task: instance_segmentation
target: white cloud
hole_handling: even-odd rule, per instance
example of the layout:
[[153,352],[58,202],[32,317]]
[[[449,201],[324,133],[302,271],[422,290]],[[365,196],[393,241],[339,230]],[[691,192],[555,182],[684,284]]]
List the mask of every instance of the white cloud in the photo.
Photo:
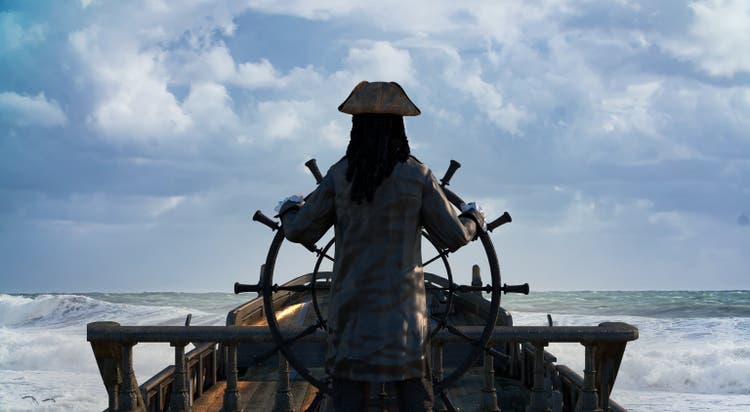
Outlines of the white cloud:
[[474,99],[478,109],[486,115],[489,121],[513,135],[517,135],[521,134],[521,124],[528,116],[524,110],[511,103],[506,103],[497,87],[486,82],[481,77],[479,73],[468,76],[465,80],[465,86]]
[[345,127],[342,125],[342,121],[331,120],[324,126],[320,128],[319,135],[333,147],[337,149],[344,149],[347,147],[349,139],[349,134]]
[[[458,111],[447,110],[443,108],[435,108],[431,111],[435,117],[441,124],[445,124],[451,127],[458,127],[462,124],[463,120],[463,116]],[[428,110],[432,109],[428,107]]]
[[112,44],[100,28],[94,26],[72,33],[69,38],[71,44],[81,59],[88,67],[98,88],[97,92],[99,100],[88,120],[92,125],[106,135],[118,138],[137,140],[146,139],[157,139],[179,135],[191,126],[191,119],[184,113],[175,97],[167,90],[168,74],[164,72],[161,64],[162,54],[157,50],[140,51],[136,44],[124,41]]
[[611,236],[615,234],[619,236],[654,236],[664,240],[683,240],[691,238],[699,239],[699,231],[690,224],[691,219],[704,219],[704,217],[693,215],[687,212],[678,210],[659,210],[651,199],[639,198],[619,198],[614,193],[603,196],[595,196],[579,190],[567,194],[554,186],[552,190],[559,194],[558,198],[560,202],[558,209],[549,211],[551,220],[549,224],[539,221],[535,222],[539,229],[556,236],[567,236],[581,234],[588,236],[603,235]]
[[195,51],[191,50],[176,50],[171,53],[176,61],[171,65],[170,69],[174,73],[173,80],[179,83],[188,83],[202,81],[226,82],[234,79],[237,75],[235,62],[228,49],[222,44],[218,44],[207,49]]
[[653,213],[648,216],[648,222],[653,225],[657,225],[663,228],[665,233],[672,232],[679,238],[686,238],[695,235],[695,231],[691,226],[687,218],[683,213],[676,211],[668,211],[664,212],[657,212]]
[[257,63],[248,62],[238,65],[235,82],[238,84],[250,87],[257,87],[277,85],[282,82],[272,64],[266,59],[262,59]]
[[55,100],[47,100],[43,92],[35,96],[28,96],[20,95],[14,92],[0,92],[0,119],[6,122],[22,126],[41,126],[45,127],[62,126],[67,123],[67,117]]
[[550,214],[545,219],[552,219],[548,222],[537,221],[538,228],[551,234],[566,236],[580,234],[610,234],[615,233],[628,234],[635,228],[631,225],[633,221],[648,222],[658,226],[666,222],[658,219],[650,221],[650,217],[658,213],[671,213],[669,212],[654,212],[655,204],[649,199],[620,199],[611,195],[603,196],[595,196],[580,190],[562,190],[555,185],[550,189],[556,194],[555,198],[558,203],[554,208],[545,212]]
[[639,198],[624,198],[615,193],[598,196],[579,190],[568,193],[553,186],[560,208],[547,211],[548,215],[529,225],[540,228],[551,235],[564,237],[582,235],[587,237],[602,236],[614,237],[651,236],[662,241],[694,239],[700,239],[700,231],[705,231],[705,227],[700,229],[690,226],[691,219],[700,220],[704,217],[677,210],[659,210],[651,199]]
[[256,62],[246,62],[237,64],[229,50],[223,43],[220,42],[203,49],[193,50],[174,50],[166,54],[166,67],[172,74],[170,81],[176,84],[188,84],[196,82],[217,82],[250,89],[263,88],[282,88],[302,78],[310,77],[305,73],[309,71],[314,73],[313,69],[296,68],[287,75],[282,75],[271,63],[268,59],[263,58]]
[[404,85],[412,85],[417,83],[411,56],[408,50],[398,49],[388,42],[384,41],[377,41],[364,48],[350,48],[347,56],[344,60],[345,69],[350,72],[352,78],[361,80],[376,81],[394,81]]
[[503,44],[511,45],[517,42],[522,42],[524,38],[530,36],[535,37],[551,31],[556,25],[555,19],[549,18],[551,14],[559,9],[564,9],[566,1],[554,2],[505,2],[501,3],[488,1],[477,5],[467,6],[466,10],[476,19],[476,30],[486,36],[490,37]]
[[656,82],[638,83],[626,87],[624,91],[611,91],[602,104],[598,126],[609,126],[609,131],[601,134],[600,138],[616,145],[619,151],[608,156],[633,163],[658,162],[665,160],[708,159],[716,156],[725,157],[727,147],[735,147],[737,151],[748,143],[746,130],[750,127],[750,102],[747,98],[750,92],[746,86],[731,87],[712,85],[688,79],[659,79],[657,88]]
[[544,20],[553,12],[566,9],[568,1],[553,1],[540,4],[529,2],[499,2],[490,0],[467,2],[457,2],[448,0],[418,1],[383,0],[378,2],[364,1],[330,0],[312,2],[301,0],[280,2],[269,0],[253,0],[248,3],[251,8],[268,13],[290,15],[315,20],[345,19],[352,22],[376,27],[387,32],[412,35],[452,34],[457,42],[471,42],[475,37],[490,36],[499,40],[511,42],[517,40],[525,32],[520,28],[532,22],[550,23]]
[[701,69],[714,76],[732,76],[740,72],[750,72],[750,53],[748,53],[748,44],[750,44],[750,2],[742,0],[706,0],[692,3],[690,7],[693,12],[693,20],[685,36],[679,38],[667,39],[663,41],[665,48],[678,57],[692,61],[698,65]]
[[[332,1],[170,2],[156,0],[140,2],[95,1],[84,13],[74,4],[74,22],[48,21],[56,30],[79,26],[84,29],[70,36],[70,46],[34,54],[24,52],[45,39],[44,29],[14,16],[1,30],[0,49],[11,47],[60,70],[54,87],[70,87],[63,93],[52,87],[34,87],[54,97],[11,95],[1,95],[3,121],[19,122],[34,114],[53,126],[66,123],[61,107],[87,110],[93,131],[124,140],[178,137],[178,144],[126,146],[125,174],[137,169],[148,176],[121,186],[123,170],[110,170],[92,181],[80,173],[101,165],[82,158],[83,165],[64,172],[66,193],[94,185],[103,194],[55,197],[41,207],[60,222],[152,225],[179,218],[215,223],[223,211],[249,203],[240,180],[254,186],[252,202],[270,205],[280,187],[296,187],[300,175],[271,172],[270,163],[301,166],[301,161],[316,156],[323,168],[339,157],[347,141],[349,117],[335,110],[358,80],[394,80],[403,83],[425,115],[407,123],[417,156],[438,167],[449,156],[478,157],[475,167],[466,168],[455,183],[464,194],[503,193],[503,198],[483,201],[491,219],[508,209],[517,220],[498,237],[511,276],[539,276],[541,288],[670,286],[686,271],[744,274],[748,259],[721,262],[721,248],[741,256],[748,229],[740,233],[710,220],[716,209],[737,201],[738,212],[747,209],[742,184],[750,168],[740,154],[747,152],[750,126],[750,93],[742,78],[710,82],[694,74],[693,65],[719,77],[748,72],[746,10],[738,1],[704,1],[693,3],[694,19],[688,30],[667,6],[623,0],[605,7],[590,1],[501,2],[491,1],[372,2]],[[690,201],[701,196],[689,179],[694,164],[707,170],[697,183],[719,187],[708,200]],[[708,249],[704,265],[697,271],[694,258],[683,251]],[[163,190],[162,196],[123,196],[106,194],[113,189],[152,194]],[[12,74],[28,84],[35,71],[11,67]],[[231,185],[231,201],[204,188]],[[685,62],[663,61],[652,45],[667,50]],[[187,155],[169,153],[185,143],[201,145]],[[10,162],[24,182],[39,177]],[[548,194],[529,196],[535,185],[546,185]],[[293,43],[278,32],[300,29]],[[661,284],[649,282],[660,269],[667,269]],[[713,175],[700,156],[710,156],[716,171]],[[325,21],[311,23],[270,13]],[[511,270],[524,256],[528,264],[520,270]],[[175,188],[191,193],[190,197],[175,196]],[[263,11],[243,16],[246,6]],[[673,33],[669,45],[658,33]],[[700,287],[695,275],[686,287]],[[72,53],[81,64],[76,66],[66,53]],[[507,134],[526,136],[509,140]]]
[[18,14],[9,12],[2,12],[0,15],[0,54],[21,49],[41,43],[45,40],[48,29],[45,24],[32,24],[24,26]]
[[604,115],[602,127],[605,132],[621,132],[626,133],[632,131],[639,132],[649,136],[656,137],[659,133],[657,124],[653,114],[655,111],[652,105],[654,95],[660,90],[661,84],[657,81],[628,85],[622,93],[611,93],[602,100],[601,105],[602,114]]
[[330,0],[313,2],[302,0],[297,0],[280,2],[272,0],[251,0],[247,3],[253,8],[270,13],[289,14],[310,19],[321,20],[326,20],[334,16],[339,16],[350,12],[359,6],[356,1],[344,0]]
[[192,85],[188,96],[182,104],[182,108],[186,115],[188,115],[197,129],[213,134],[221,132],[237,133],[240,128],[240,121],[232,108],[232,100],[224,86],[220,84],[212,83],[198,83]]
[[88,88],[93,105],[87,120],[91,127],[105,136],[122,140],[149,141],[168,138],[193,136],[196,131],[206,132],[183,109],[182,104],[190,104],[192,113],[197,113],[195,101],[181,102],[171,87],[205,83],[238,84],[240,80],[234,60],[219,36],[232,36],[237,27],[233,19],[248,6],[233,2],[184,2],[176,5],[158,0],[150,0],[142,3],[120,2],[96,4],[96,9],[85,14],[83,29],[71,33],[68,38],[72,50],[82,64],[77,82],[81,88]]
[[262,132],[264,137],[269,138],[292,138],[299,137],[299,131],[303,125],[304,119],[304,113],[309,106],[309,103],[304,102],[280,100],[282,101],[268,101],[259,103],[257,115],[262,122]]
[[150,199],[148,207],[150,210],[150,216],[153,218],[157,218],[161,215],[176,208],[185,201],[186,197],[184,196],[169,196],[169,197]]
[[101,192],[96,193],[73,193],[63,197],[54,197],[48,198],[44,196],[36,197],[28,206],[27,215],[35,220],[47,220],[65,222],[77,225],[88,223],[111,223],[117,225],[136,225],[147,224],[164,217],[167,213],[176,209],[193,198],[182,195],[166,195],[162,196],[140,195],[123,195]]
[[[460,62],[460,56],[454,47],[467,44],[467,36],[476,39],[489,36],[503,43],[516,38],[524,26],[540,20],[558,6],[527,6],[522,3],[501,8],[491,2],[475,4],[469,7],[448,2],[439,2],[432,6],[399,4],[400,14],[382,20],[383,28],[413,36],[393,41],[356,40],[342,61],[341,68],[326,76],[311,66],[298,66],[285,73],[280,73],[267,57],[239,63],[217,34],[232,35],[236,27],[233,20],[243,7],[222,5],[210,8],[192,4],[186,7],[195,15],[206,14],[202,20],[192,16],[187,11],[159,3],[158,12],[140,13],[105,28],[102,22],[97,29],[93,26],[71,35],[71,44],[91,70],[97,87],[97,101],[90,118],[91,124],[105,135],[133,139],[150,139],[189,134],[199,128],[200,121],[192,118],[196,111],[194,102],[179,102],[167,86],[210,83],[224,85],[228,98],[238,91],[229,87],[274,89],[278,101],[308,99],[333,108],[359,80],[390,80],[400,82],[411,90],[420,87],[420,78],[409,44],[416,38],[431,38],[441,47],[453,50]],[[490,122],[514,135],[522,134],[522,126],[530,117],[521,103],[506,91],[489,67],[487,79],[473,71],[465,73],[458,90],[469,95]],[[379,21],[390,7],[374,6],[368,3],[331,2],[311,4],[304,2],[271,3],[259,1],[248,5],[268,12],[294,15],[315,19],[327,19],[352,14],[369,21]],[[331,118],[311,119],[295,110],[284,108],[273,113],[271,118],[260,120],[264,125],[263,134],[269,137],[289,137],[298,130],[309,127],[325,127]],[[456,113],[454,108],[436,107],[437,111],[454,124],[460,116],[445,114]],[[490,24],[487,16],[501,17],[508,24],[500,29]],[[486,22],[478,29],[466,24],[469,20]],[[267,105],[251,103],[250,107],[268,111]],[[411,20],[414,24],[400,26],[395,22]],[[253,95],[243,94],[244,100],[254,101]],[[461,36],[454,36],[457,27],[462,27]],[[256,140],[251,136],[241,140]]]

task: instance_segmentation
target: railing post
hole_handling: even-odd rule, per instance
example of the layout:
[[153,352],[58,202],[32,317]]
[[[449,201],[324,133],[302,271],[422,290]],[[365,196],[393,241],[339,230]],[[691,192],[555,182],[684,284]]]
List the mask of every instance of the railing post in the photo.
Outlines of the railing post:
[[226,387],[223,400],[222,412],[241,412],[242,410],[240,406],[240,396],[238,388],[237,350],[237,342],[230,342],[225,345],[227,361],[226,366]]
[[602,412],[602,410],[599,406],[596,387],[595,385],[596,379],[595,359],[596,351],[596,345],[591,343],[582,343],[585,347],[585,361],[584,378],[581,399],[581,412]]
[[525,385],[529,385],[530,381],[529,376],[529,366],[528,368],[529,356],[524,343],[519,346],[520,354],[520,381]]
[[293,398],[290,381],[290,372],[289,363],[280,351],[278,354],[279,364],[278,375],[279,373],[279,381],[275,399],[273,411],[276,412],[293,412]]
[[208,377],[210,384],[209,386],[212,386],[216,384],[218,380],[217,374],[218,366],[218,345],[215,344],[210,356],[210,366],[208,372]]
[[533,381],[534,383],[531,395],[530,403],[527,408],[527,412],[550,412],[551,410],[548,403],[548,394],[545,385],[544,351],[544,349],[548,344],[545,342],[534,342],[533,344],[535,348]]
[[564,400],[563,395],[560,389],[561,387],[561,381],[559,373],[554,365],[550,363],[548,370],[549,381],[550,383],[549,387],[550,393],[549,392],[551,408],[552,412],[562,412],[563,410]]
[[380,388],[380,392],[378,394],[378,399],[380,403],[380,412],[388,412],[386,401],[388,397],[388,393],[386,391],[386,383],[384,382],[380,382],[379,384]]
[[185,342],[175,342],[170,344],[175,348],[175,369],[173,373],[173,385],[170,400],[170,405],[169,410],[173,412],[181,411],[190,412],[192,409],[190,392],[188,388],[188,377],[185,353]]
[[137,385],[133,369],[132,347],[137,343],[131,342],[127,342],[122,344],[121,348],[122,352],[122,367],[120,368],[121,378],[121,382],[118,395],[118,406],[117,410],[122,412],[141,411],[145,410],[142,400],[139,401],[137,389]]
[[486,412],[500,412],[501,410],[498,405],[495,387],[494,374],[493,356],[486,352],[485,351],[483,360],[484,364],[484,384],[482,391],[481,411]]
[[[483,283],[481,277],[480,269],[479,265],[473,265],[472,268],[472,279],[471,286],[476,287],[482,287]],[[480,296],[482,295],[482,291],[477,291],[473,292],[473,293]]]
[[[444,370],[443,367],[443,342],[436,342],[431,345],[432,347],[432,352],[434,369],[433,370],[434,380],[439,381],[443,379]],[[441,396],[435,396],[434,403],[434,411],[441,412],[445,412],[448,410],[442,401]]]
[[162,384],[159,384],[158,389],[157,406],[158,404],[159,411],[166,410],[168,405],[166,405],[166,393],[167,389],[166,385]]
[[205,358],[205,352],[200,354],[199,354],[197,363],[196,368],[196,386],[195,390],[197,395],[196,399],[202,396],[205,376],[204,374],[205,368],[205,364],[204,360]]

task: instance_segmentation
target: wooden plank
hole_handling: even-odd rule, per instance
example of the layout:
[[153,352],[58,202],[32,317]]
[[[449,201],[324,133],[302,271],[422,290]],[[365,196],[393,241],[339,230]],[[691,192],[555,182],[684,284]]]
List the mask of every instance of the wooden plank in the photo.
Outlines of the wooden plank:
[[300,411],[304,411],[312,402],[314,398],[317,393],[317,388],[305,381],[295,381],[292,383],[293,399],[293,406],[295,410]]
[[244,406],[244,411],[249,412],[267,412],[272,411],[275,399],[275,396],[278,384],[277,382],[270,381],[256,382],[257,388],[251,397],[243,398],[242,399]]
[[[277,387],[277,382],[273,381],[239,381],[238,385],[242,402],[246,411],[262,411],[266,412],[272,410],[275,399]],[[204,393],[202,397],[196,400],[193,406],[193,412],[213,412],[220,411],[223,403],[223,398],[226,382],[222,381],[212,388]],[[292,388],[294,400],[293,407],[297,410],[304,411],[312,402],[317,392],[317,388],[304,381],[293,381]]]
[[[204,393],[201,397],[197,399],[193,405],[193,412],[215,412],[221,410],[223,403],[223,398],[226,385],[226,381],[220,381]],[[257,386],[257,382],[239,381],[238,384],[238,389],[242,400],[249,399],[253,396],[253,392]]]

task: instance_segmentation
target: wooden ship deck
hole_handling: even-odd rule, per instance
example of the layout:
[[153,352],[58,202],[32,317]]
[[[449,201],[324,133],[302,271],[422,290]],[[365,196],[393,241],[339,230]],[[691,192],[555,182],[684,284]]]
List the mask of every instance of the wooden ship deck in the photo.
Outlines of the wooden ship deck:
[[[226,326],[188,326],[182,327],[124,326],[111,322],[95,322],[88,325],[88,334],[109,398],[109,411],[164,411],[168,410],[217,411],[280,411],[333,410],[324,397],[318,397],[318,389],[289,367],[267,327],[262,298],[257,297],[227,313]],[[487,411],[625,411],[620,405],[609,399],[626,343],[637,338],[636,327],[621,323],[608,323],[587,327],[513,327],[511,314],[502,309],[491,340],[491,348],[456,383],[446,390],[449,406],[436,397],[436,410]],[[308,287],[299,291],[280,291],[273,294],[273,304],[280,327],[286,337],[305,335],[290,346],[314,376],[324,378],[325,333],[320,330],[310,333],[318,319]],[[433,375],[440,379],[465,358],[470,347],[464,339],[479,336],[490,305],[478,292],[456,293],[449,321],[463,337],[442,331],[433,338],[430,349]],[[132,346],[140,342],[168,342],[175,347],[175,363],[139,386],[132,371]],[[563,365],[556,364],[556,357],[543,349],[551,342],[578,342],[586,347],[586,368],[581,375]],[[388,385],[373,385],[370,411],[397,411],[393,389]],[[325,313],[327,274],[319,273],[316,291],[321,313]],[[444,308],[444,299],[438,292],[430,292],[427,301],[433,315]],[[288,282],[285,286],[310,285],[313,278],[308,274]],[[448,280],[426,273],[426,284],[446,286]],[[192,342],[196,347],[185,354],[185,346]]]

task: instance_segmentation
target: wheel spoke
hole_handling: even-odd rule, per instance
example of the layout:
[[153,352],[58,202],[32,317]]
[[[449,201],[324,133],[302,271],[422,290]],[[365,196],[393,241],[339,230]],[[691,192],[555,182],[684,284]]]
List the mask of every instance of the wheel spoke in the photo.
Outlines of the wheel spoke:
[[309,289],[311,289],[311,286],[307,285],[295,285],[283,286],[275,285],[271,288],[274,292],[283,291],[299,292],[303,292]]
[[335,260],[334,258],[330,256],[321,249],[319,248],[314,248],[314,250],[311,249],[311,252],[315,253],[318,257],[322,257],[331,261],[331,262],[335,262]]
[[449,412],[458,412],[458,410],[453,404],[448,395],[445,391],[440,391],[439,395],[444,405]]
[[445,327],[446,324],[442,321],[438,323],[438,324],[434,329],[430,331],[426,340],[429,341],[431,341],[434,336],[441,330]]
[[325,395],[325,391],[318,391],[313,400],[309,406],[305,411],[306,412],[318,412],[320,408],[322,402]]
[[441,258],[442,254],[439,254],[434,257],[430,259],[425,262],[422,263],[422,267],[424,267],[437,260]]
[[425,289],[428,290],[450,291],[455,291],[455,288],[450,287],[436,286],[426,286]]
[[321,322],[317,322],[309,326],[297,335],[291,338],[284,341],[284,344],[287,346],[291,345],[298,340],[313,333],[318,329],[322,327]]
[[[511,360],[509,356],[503,353],[502,353],[490,346],[487,346],[482,349],[504,365]],[[450,325],[445,324],[445,327],[448,331],[464,339],[474,345],[478,345],[480,342],[469,337],[456,328]]]
[[454,334],[455,335],[460,337],[473,344],[476,345],[478,342],[473,339],[469,337],[459,330],[453,326],[446,323],[445,327],[449,332]]
[[311,252],[316,254],[319,257],[324,257],[334,263],[335,259],[327,254],[326,252],[329,247],[330,247],[330,242],[329,244],[324,250],[316,246],[318,245],[302,245]]
[[330,290],[331,282],[327,281],[320,285],[317,278],[323,259],[326,258],[332,262],[335,260],[327,254],[331,247],[335,245],[335,237],[330,239],[326,245],[316,253],[317,257],[312,276],[312,281],[311,283],[315,285],[311,291],[311,299],[315,313],[323,330],[327,330],[327,325],[326,321],[323,317],[322,312],[319,306],[316,290]]
[[425,289],[428,290],[438,290],[464,293],[469,292],[473,292],[480,291],[488,293],[492,292],[492,285],[481,286],[463,285],[457,285],[455,284],[449,287],[437,286],[426,286]]
[[274,285],[272,288],[273,292],[284,291],[298,292],[302,292],[313,289],[320,290],[326,290],[330,288],[329,286],[325,285],[317,284],[313,286],[312,284],[306,284],[304,285],[291,285],[287,286],[279,285]]

